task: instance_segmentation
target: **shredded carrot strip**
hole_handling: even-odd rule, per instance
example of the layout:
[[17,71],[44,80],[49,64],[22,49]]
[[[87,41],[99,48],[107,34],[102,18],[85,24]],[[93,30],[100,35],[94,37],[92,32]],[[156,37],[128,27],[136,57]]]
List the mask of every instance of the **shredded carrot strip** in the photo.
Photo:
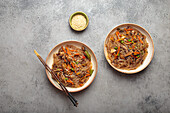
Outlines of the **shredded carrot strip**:
[[83,84],[78,84],[81,86],[83,86]]
[[82,72],[77,72],[76,75],[78,75]]
[[125,28],[124,29],[127,33],[127,29]]
[[69,71],[71,67],[68,63],[67,68]]
[[113,37],[111,37],[110,40],[114,41]]
[[82,58],[85,59],[86,58],[83,54]]
[[65,54],[66,52],[66,51],[62,45],[62,48],[64,52]]
[[117,55],[116,57],[115,55],[114,60],[117,59]]
[[74,68],[74,64],[71,62],[72,67]]
[[122,38],[117,40],[118,41],[120,41],[126,38],[126,37]]
[[74,50],[69,50],[72,52],[74,52]]
[[130,31],[134,29],[132,29],[127,29],[127,31]]
[[70,49],[72,50],[69,51],[76,52],[78,51],[76,50]]
[[81,55],[79,53],[75,53],[74,55]]
[[75,84],[70,80],[70,79],[66,81],[72,84]]
[[73,66],[77,67],[79,65],[76,64]]
[[72,75],[74,73],[72,72],[69,74]]
[[134,37],[132,36],[133,41],[134,39]]
[[140,54],[140,52],[134,52],[134,55]]
[[116,35],[118,38],[119,33],[117,30]]
[[134,52],[134,54],[140,54],[140,52]]
[[88,73],[90,73],[88,69],[87,72]]
[[71,56],[73,59],[75,62],[74,56]]
[[86,74],[85,77],[90,76],[90,74]]
[[66,62],[67,62],[65,58],[64,60]]
[[132,44],[132,42],[127,42],[124,44]]
[[119,45],[118,50],[116,55],[117,57],[120,51],[120,47]]
[[140,42],[143,44],[143,42],[138,35],[137,35]]
[[68,47],[65,47],[67,51],[67,54],[70,55],[71,55],[70,51],[69,51]]
[[77,73],[75,67],[73,67],[75,73]]
[[122,59],[125,59],[125,57],[122,57]]

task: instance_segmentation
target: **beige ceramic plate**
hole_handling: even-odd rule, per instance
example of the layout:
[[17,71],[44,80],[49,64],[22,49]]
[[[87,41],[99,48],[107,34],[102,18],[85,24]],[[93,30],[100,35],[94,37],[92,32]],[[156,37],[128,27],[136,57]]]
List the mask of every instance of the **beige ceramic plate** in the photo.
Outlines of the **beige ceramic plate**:
[[[141,71],[147,67],[151,61],[153,57],[154,53],[154,46],[153,41],[150,35],[145,29],[140,26],[135,24],[130,24],[130,23],[128,24],[123,24],[119,25],[112,30],[111,31],[107,36],[104,43],[104,53],[106,58],[108,62],[112,67],[118,71],[123,73],[130,74],[136,73]],[[130,26],[138,30],[143,34],[146,36],[146,40],[147,40],[149,46],[148,49],[148,54],[144,61],[142,65],[140,65],[137,69],[131,70],[127,70],[119,69],[112,65],[108,57],[108,55],[106,45],[107,40],[108,42],[109,36],[109,35],[115,33],[118,27],[120,28],[124,28],[128,26]]]
[[[71,92],[77,92],[82,90],[88,87],[93,81],[97,73],[97,67],[98,69],[97,60],[94,53],[93,52],[89,47],[82,43],[77,41],[66,41],[64,42],[63,42],[55,46],[50,52],[47,57],[46,62],[49,66],[51,68],[52,68],[53,60],[53,54],[58,52],[59,48],[62,46],[69,45],[67,44],[73,45],[80,48],[83,46],[85,47],[91,56],[92,68],[93,70],[94,68],[94,71],[90,78],[89,79],[82,87],[76,88],[67,87],[68,91]],[[52,79],[51,75],[46,69],[46,73],[49,80],[55,87],[61,90],[62,90],[56,81]]]

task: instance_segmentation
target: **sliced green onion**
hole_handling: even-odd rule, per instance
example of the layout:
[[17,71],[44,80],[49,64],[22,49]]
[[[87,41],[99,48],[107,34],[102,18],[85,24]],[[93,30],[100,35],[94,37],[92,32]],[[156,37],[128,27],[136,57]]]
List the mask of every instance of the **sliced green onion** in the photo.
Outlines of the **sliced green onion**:
[[122,41],[121,39],[121,43],[124,43],[123,39]]
[[137,55],[137,58],[141,57],[139,56],[141,55]]
[[117,56],[120,56],[119,52]]
[[128,39],[129,42],[132,42],[130,41],[132,40]]
[[74,61],[73,62],[77,64],[78,64],[78,62]]
[[131,42],[134,43],[134,41]]
[[113,48],[116,50],[119,48],[117,47]]
[[71,68],[72,71],[75,71],[73,70],[75,69]]
[[68,78],[65,78],[65,80],[68,80]]

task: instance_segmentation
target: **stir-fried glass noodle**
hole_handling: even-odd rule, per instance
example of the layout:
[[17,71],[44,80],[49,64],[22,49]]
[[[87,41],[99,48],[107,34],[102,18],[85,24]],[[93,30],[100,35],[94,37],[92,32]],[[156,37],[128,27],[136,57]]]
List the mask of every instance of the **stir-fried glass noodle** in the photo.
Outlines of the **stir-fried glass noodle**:
[[133,70],[137,68],[142,64],[148,53],[147,48],[148,48],[148,44],[146,40],[146,36],[142,34],[142,33],[135,29],[129,26],[127,26],[127,27],[123,29],[117,28],[116,32],[110,33],[108,38],[106,41],[106,45],[108,56],[107,56],[113,66],[117,67],[116,68],[128,70]]
[[[93,73],[91,60],[91,56],[85,48],[86,47],[79,48],[72,45],[66,45],[64,48],[63,46],[59,49],[58,53],[53,54],[53,59],[54,59],[52,67],[53,70],[61,82],[67,87],[71,87],[75,88],[83,86],[87,81],[92,74]],[[54,80],[54,77],[53,78]]]

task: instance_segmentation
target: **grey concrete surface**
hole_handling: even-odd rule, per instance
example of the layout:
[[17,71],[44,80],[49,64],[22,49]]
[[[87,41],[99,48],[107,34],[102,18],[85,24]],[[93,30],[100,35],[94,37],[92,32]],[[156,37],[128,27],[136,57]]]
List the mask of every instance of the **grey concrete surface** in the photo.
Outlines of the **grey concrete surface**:
[[[0,113],[81,113],[170,113],[170,55],[169,51],[170,45],[170,0],[89,0],[0,0],[0,67],[1,71],[0,76]],[[57,44],[67,40],[75,40],[80,41],[88,45],[94,52],[98,61],[98,73],[93,83],[88,88],[83,91],[73,94],[79,102],[79,106],[76,108],[63,93],[54,87],[49,81],[46,76],[44,68],[37,58],[34,54],[33,50],[36,49],[42,56],[45,59],[52,48]],[[105,59],[103,49],[104,41],[109,31],[117,25],[124,23],[135,23],[145,28],[151,35],[154,41],[155,51],[154,57],[150,65],[143,71],[137,74],[131,75],[126,75],[118,72],[111,68]],[[71,30],[68,23],[69,16],[76,11],[84,11],[89,16],[90,22],[88,27],[85,31],[78,33]]]

